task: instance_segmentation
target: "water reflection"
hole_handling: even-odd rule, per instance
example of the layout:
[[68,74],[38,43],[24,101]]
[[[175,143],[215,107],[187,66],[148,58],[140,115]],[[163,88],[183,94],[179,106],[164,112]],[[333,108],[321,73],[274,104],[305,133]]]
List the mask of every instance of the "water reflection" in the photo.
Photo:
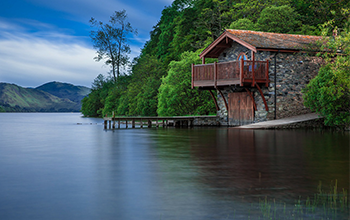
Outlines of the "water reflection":
[[0,219],[124,219],[128,220],[149,219],[211,219],[258,219],[260,215],[259,210],[259,198],[269,197],[284,202],[293,207],[294,200],[301,196],[305,197],[314,194],[319,180],[327,187],[331,180],[338,179],[338,188],[346,188],[349,192],[349,133],[342,134],[329,132],[305,131],[243,130],[222,128],[166,129],[120,129],[104,131],[101,119],[86,119],[73,114],[0,114]]
[[[190,131],[168,131],[158,130],[157,147],[160,157],[164,161],[165,167],[169,165],[174,172],[191,173],[191,180],[207,188],[207,192],[211,195],[222,197],[228,197],[241,201],[243,197],[248,202],[256,201],[256,197],[271,197],[280,200],[293,202],[300,196],[306,197],[314,194],[320,181],[327,186],[334,180],[338,179],[338,188],[349,189],[349,134],[325,133],[321,135],[317,132],[300,130],[294,131],[262,130],[216,129],[197,129]],[[175,164],[168,163],[172,160]],[[177,136],[181,133],[181,139]]]

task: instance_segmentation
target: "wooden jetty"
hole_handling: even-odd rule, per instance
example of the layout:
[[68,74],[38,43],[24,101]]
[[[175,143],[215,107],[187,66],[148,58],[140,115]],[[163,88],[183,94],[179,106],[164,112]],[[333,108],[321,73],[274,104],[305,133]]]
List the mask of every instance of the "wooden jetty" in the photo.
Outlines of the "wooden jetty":
[[104,129],[108,129],[107,128],[111,129],[120,128],[121,123],[125,124],[127,129],[131,124],[131,128],[135,128],[136,126],[134,125],[139,124],[141,129],[145,126],[149,128],[151,128],[154,124],[156,128],[160,126],[165,127],[171,126],[176,127],[190,127],[194,126],[194,120],[197,119],[211,118],[215,118],[218,116],[209,116],[205,115],[207,116],[171,116],[159,117],[155,116],[137,117],[136,116],[132,117],[119,117],[121,116],[104,117]]

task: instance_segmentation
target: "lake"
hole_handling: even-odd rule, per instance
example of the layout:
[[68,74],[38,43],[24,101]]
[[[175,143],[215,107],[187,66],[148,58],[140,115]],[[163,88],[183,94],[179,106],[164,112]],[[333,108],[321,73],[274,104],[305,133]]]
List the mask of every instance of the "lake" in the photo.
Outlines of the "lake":
[[120,219],[124,220],[173,219],[189,220],[216,219],[274,219],[277,215],[281,219],[318,219],[323,218],[348,219],[349,215],[348,207],[331,212],[325,211],[322,205],[314,207],[314,212],[307,212],[307,197],[313,198],[321,181],[324,191],[331,190],[330,185],[337,183],[338,191],[346,190],[348,196],[349,188],[349,132],[341,133],[326,131],[300,130],[243,130],[225,127],[211,128],[147,128],[103,130],[103,119],[81,117],[80,113],[0,113],[0,219]]

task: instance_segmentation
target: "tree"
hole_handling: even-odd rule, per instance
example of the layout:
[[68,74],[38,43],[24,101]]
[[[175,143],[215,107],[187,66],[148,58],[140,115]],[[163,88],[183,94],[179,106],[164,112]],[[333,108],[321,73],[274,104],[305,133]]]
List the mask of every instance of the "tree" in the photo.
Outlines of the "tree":
[[200,91],[197,89],[191,89],[191,63],[195,63],[199,64],[201,62],[198,56],[199,52],[184,52],[181,56],[181,61],[173,61],[169,64],[169,68],[168,75],[162,78],[162,83],[159,88],[158,101],[158,107],[157,111],[158,115],[165,116],[172,116],[194,114],[200,114],[215,113],[216,112],[214,103],[210,96],[209,92],[205,91]]
[[244,19],[240,19],[235,21],[231,23],[229,27],[230,29],[245,30],[255,30],[256,28],[255,24],[249,19],[247,18],[242,18]]
[[287,5],[282,5],[284,6],[272,6],[268,7],[261,11],[259,19],[257,21],[257,28],[262,31],[268,32],[283,33],[295,33],[297,29],[301,26],[301,22],[297,19],[300,17],[298,13],[294,11],[294,9]]
[[[325,38],[323,42],[321,42],[321,51],[326,51],[321,55],[324,57],[326,64],[320,68],[318,75],[313,79],[310,82],[303,91],[304,104],[312,110],[313,110],[325,117],[325,125],[332,126],[350,126],[350,60],[349,62],[350,54],[350,19],[348,25],[344,30],[340,32],[338,36]],[[324,37],[329,32],[327,29],[334,21],[324,24],[323,33]],[[338,32],[335,27],[335,32]]]
[[105,24],[101,21],[97,21],[95,18],[91,18],[89,22],[90,22],[91,26],[97,29],[90,32],[90,35],[95,49],[97,49],[97,55],[94,59],[97,61],[105,60],[105,64],[112,66],[111,70],[113,77],[115,83],[121,72],[121,68],[126,66],[128,64],[129,60],[128,54],[130,53],[130,47],[127,42],[127,36],[132,33],[137,34],[136,30],[132,28],[131,24],[127,20],[127,15],[125,10],[117,11],[110,17],[109,24]]

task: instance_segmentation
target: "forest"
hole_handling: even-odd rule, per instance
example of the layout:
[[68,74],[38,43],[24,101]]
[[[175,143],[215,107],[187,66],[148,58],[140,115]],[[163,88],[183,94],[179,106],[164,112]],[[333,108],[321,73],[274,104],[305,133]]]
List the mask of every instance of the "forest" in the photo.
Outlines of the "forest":
[[200,64],[199,54],[226,29],[235,29],[294,34],[331,36],[334,29],[341,33],[348,34],[350,1],[342,0],[198,0],[175,0],[171,5],[165,8],[162,12],[161,18],[150,33],[150,39],[145,43],[140,55],[130,63],[130,71],[126,74],[119,74],[116,78],[99,74],[92,84],[92,91],[82,102],[82,112],[85,116],[100,117],[114,113],[121,116],[168,116],[216,114],[214,104],[208,91],[201,91],[197,89],[191,89],[191,63]]

